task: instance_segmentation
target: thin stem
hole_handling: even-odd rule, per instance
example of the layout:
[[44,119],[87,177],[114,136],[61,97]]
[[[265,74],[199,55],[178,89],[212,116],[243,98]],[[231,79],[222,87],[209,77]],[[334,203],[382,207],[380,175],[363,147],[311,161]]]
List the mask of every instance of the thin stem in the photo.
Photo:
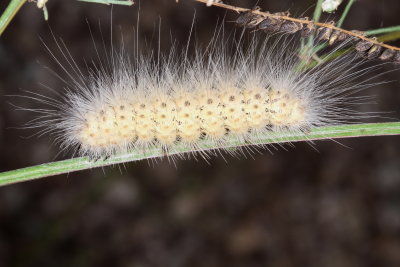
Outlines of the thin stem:
[[396,26],[394,26],[383,28],[372,30],[367,31],[365,32],[367,36],[374,35],[376,35],[386,33],[390,33],[399,31],[400,33],[400,25]]
[[400,31],[396,31],[398,32],[394,32],[386,34],[380,35],[378,38],[379,41],[383,42],[387,42],[394,41],[400,39]]
[[349,0],[336,26],[338,27],[342,27],[343,24],[351,8],[355,1],[356,0]]
[[[162,157],[166,152],[159,148],[155,148],[144,152],[133,152],[114,156],[106,160],[91,161],[86,157],[76,158],[34,166],[16,170],[0,173],[0,186],[42,178],[50,176],[98,167],[146,159],[157,158]],[[260,136],[259,140],[253,145],[265,145],[277,143],[282,143],[328,139],[356,137],[369,136],[400,135],[400,122],[394,123],[382,123],[360,124],[322,127],[314,129],[306,135],[302,133],[292,134],[281,134],[277,133],[272,137],[270,132],[264,136]],[[239,141],[233,139],[227,141],[226,146],[218,148],[227,148],[246,146],[249,144],[244,141]],[[178,147],[176,152],[170,155],[194,152],[186,147]],[[206,146],[206,150],[219,149],[216,147]]]
[[[313,16],[313,20],[314,22],[318,22],[320,19],[322,12],[322,4],[323,0],[318,0],[316,6],[314,10]],[[312,46],[313,48],[314,40],[314,34],[312,34],[308,39],[307,45],[306,49],[309,50]],[[307,53],[310,51],[306,51]]]
[[322,6],[321,8],[323,0],[318,0],[316,6],[314,10],[313,17],[313,21],[318,22],[319,22],[322,12]]
[[96,3],[109,5],[111,4],[122,5],[130,6],[134,4],[134,1],[130,0],[79,0],[77,1],[84,2]]
[[5,11],[3,13],[0,18],[0,37],[4,31],[7,27],[16,14],[25,3],[28,0],[11,0]]

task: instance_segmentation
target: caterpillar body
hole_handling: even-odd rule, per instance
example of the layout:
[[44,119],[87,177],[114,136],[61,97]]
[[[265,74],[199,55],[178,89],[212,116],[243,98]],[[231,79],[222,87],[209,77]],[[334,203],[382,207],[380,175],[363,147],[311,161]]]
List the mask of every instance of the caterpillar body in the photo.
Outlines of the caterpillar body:
[[[80,155],[96,159],[133,151],[139,152],[161,147],[166,154],[175,154],[182,149],[207,156],[207,150],[223,147],[230,139],[251,145],[257,142],[261,136],[282,136],[302,133],[307,140],[307,131],[316,127],[337,124],[359,119],[364,116],[351,107],[363,99],[351,96],[354,92],[369,87],[368,80],[358,81],[361,76],[369,75],[368,69],[357,70],[362,62],[352,53],[306,70],[300,68],[302,62],[307,62],[310,56],[299,57],[298,39],[284,37],[275,40],[255,38],[253,33],[251,41],[222,41],[220,37],[214,38],[204,50],[197,47],[193,57],[187,56],[187,50],[180,54],[173,48],[168,56],[156,56],[152,53],[137,55],[132,59],[123,51],[110,53],[112,57],[98,68],[90,70],[87,77],[77,68],[73,59],[59,47],[69,65],[74,67],[75,77],[61,65],[71,80],[63,99],[58,101],[34,95],[52,108],[38,110],[42,115],[30,124],[34,127],[42,127],[41,133],[52,133],[63,150],[71,150]],[[49,50],[57,62],[61,61]]]

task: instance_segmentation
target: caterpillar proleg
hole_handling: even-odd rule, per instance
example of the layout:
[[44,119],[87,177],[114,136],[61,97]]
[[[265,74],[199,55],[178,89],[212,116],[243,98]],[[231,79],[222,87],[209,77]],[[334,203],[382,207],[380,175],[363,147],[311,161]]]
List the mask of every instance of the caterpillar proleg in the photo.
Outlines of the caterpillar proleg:
[[[301,133],[307,140],[307,132],[315,127],[335,125],[356,121],[371,115],[355,111],[354,105],[364,102],[365,98],[353,95],[357,92],[371,86],[370,68],[361,67],[363,62],[352,52],[310,68],[304,68],[304,62],[308,62],[311,55],[300,53],[299,39],[283,36],[279,38],[257,37],[257,33],[251,33],[248,42],[245,38],[224,40],[224,35],[221,29],[205,48],[196,47],[192,57],[185,48],[181,54],[174,46],[167,55],[159,55],[153,51],[130,57],[123,47],[119,50],[110,52],[97,68],[89,68],[87,75],[77,67],[67,48],[57,43],[62,56],[61,60],[49,50],[57,62],[66,61],[65,65],[59,63],[70,81],[61,100],[53,100],[47,97],[32,95],[50,107],[36,111],[40,116],[29,126],[42,128],[40,133],[52,134],[62,150],[72,150],[75,154],[96,159],[133,151],[144,151],[154,148],[162,148],[166,155],[176,154],[181,147],[207,158],[208,151],[223,147],[228,141],[237,140],[250,146],[258,142],[260,136],[278,138]],[[338,51],[337,47],[330,55]],[[66,65],[74,71],[68,71]]]

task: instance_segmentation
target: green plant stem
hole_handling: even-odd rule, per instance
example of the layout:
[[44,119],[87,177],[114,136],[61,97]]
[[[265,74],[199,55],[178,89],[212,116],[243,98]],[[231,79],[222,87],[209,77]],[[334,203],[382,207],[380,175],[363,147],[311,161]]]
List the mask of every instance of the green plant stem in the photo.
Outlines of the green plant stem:
[[77,0],[81,2],[97,3],[109,5],[111,4],[122,5],[130,6],[134,4],[135,3],[131,0]]
[[[322,4],[323,0],[318,0],[316,6],[314,10],[313,16],[313,20],[314,22],[318,22],[320,19],[322,12]],[[309,54],[314,52],[310,51],[314,44],[314,34],[312,34],[308,39],[307,45],[305,48],[304,46],[303,53]]]
[[[140,153],[136,152],[118,155],[112,157],[106,160],[91,161],[86,157],[76,158],[55,162],[0,173],[0,186],[27,181],[70,172],[104,166],[146,159],[159,158],[165,154],[162,150],[157,148]],[[260,136],[259,141],[255,145],[293,142],[318,140],[367,136],[400,135],[400,121],[393,123],[381,123],[361,124],[334,126],[316,128],[306,135],[300,133],[296,134],[281,134],[277,133],[272,136],[270,132],[264,136]],[[228,140],[226,145],[220,148],[232,148],[249,145],[247,143],[234,140]],[[175,153],[170,155],[192,152],[191,150],[183,146],[177,148]],[[206,146],[205,150],[211,150],[216,149],[216,147]]]
[[364,33],[368,36],[382,34],[386,33],[390,33],[400,31],[400,25],[396,25],[398,26],[394,26],[383,28],[372,30],[367,31]]
[[0,18],[0,37],[4,31],[7,27],[16,14],[25,3],[28,0],[11,0],[9,4],[3,13]]
[[343,25],[344,21],[346,18],[351,8],[355,1],[356,0],[349,0],[339,20],[337,23],[337,27],[341,27]]
[[400,31],[396,31],[398,32],[387,33],[389,34],[384,34],[379,36],[378,39],[381,42],[387,42],[394,41],[400,39]]
[[319,22],[322,12],[322,6],[321,8],[323,0],[318,0],[316,6],[314,10],[313,17],[313,21],[315,22]]

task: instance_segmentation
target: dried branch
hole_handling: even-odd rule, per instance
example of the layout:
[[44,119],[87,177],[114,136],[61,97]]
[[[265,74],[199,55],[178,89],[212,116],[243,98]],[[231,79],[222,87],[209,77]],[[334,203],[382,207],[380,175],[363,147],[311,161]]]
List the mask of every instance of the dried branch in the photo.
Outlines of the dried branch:
[[[248,28],[256,28],[265,32],[274,32],[293,33],[300,32],[305,37],[315,33],[318,40],[327,41],[331,45],[337,42],[351,41],[355,43],[355,49],[364,56],[369,59],[373,59],[378,58],[385,61],[392,61],[400,63],[400,48],[379,42],[376,38],[367,37],[365,33],[360,31],[349,31],[336,26],[333,22],[329,23],[314,22],[308,18],[295,18],[291,17],[289,12],[270,13],[261,11],[258,7],[251,9],[243,8],[217,2],[213,2],[212,5],[237,12],[241,14],[236,21],[237,25]],[[195,0],[195,1],[207,4],[208,0]]]

